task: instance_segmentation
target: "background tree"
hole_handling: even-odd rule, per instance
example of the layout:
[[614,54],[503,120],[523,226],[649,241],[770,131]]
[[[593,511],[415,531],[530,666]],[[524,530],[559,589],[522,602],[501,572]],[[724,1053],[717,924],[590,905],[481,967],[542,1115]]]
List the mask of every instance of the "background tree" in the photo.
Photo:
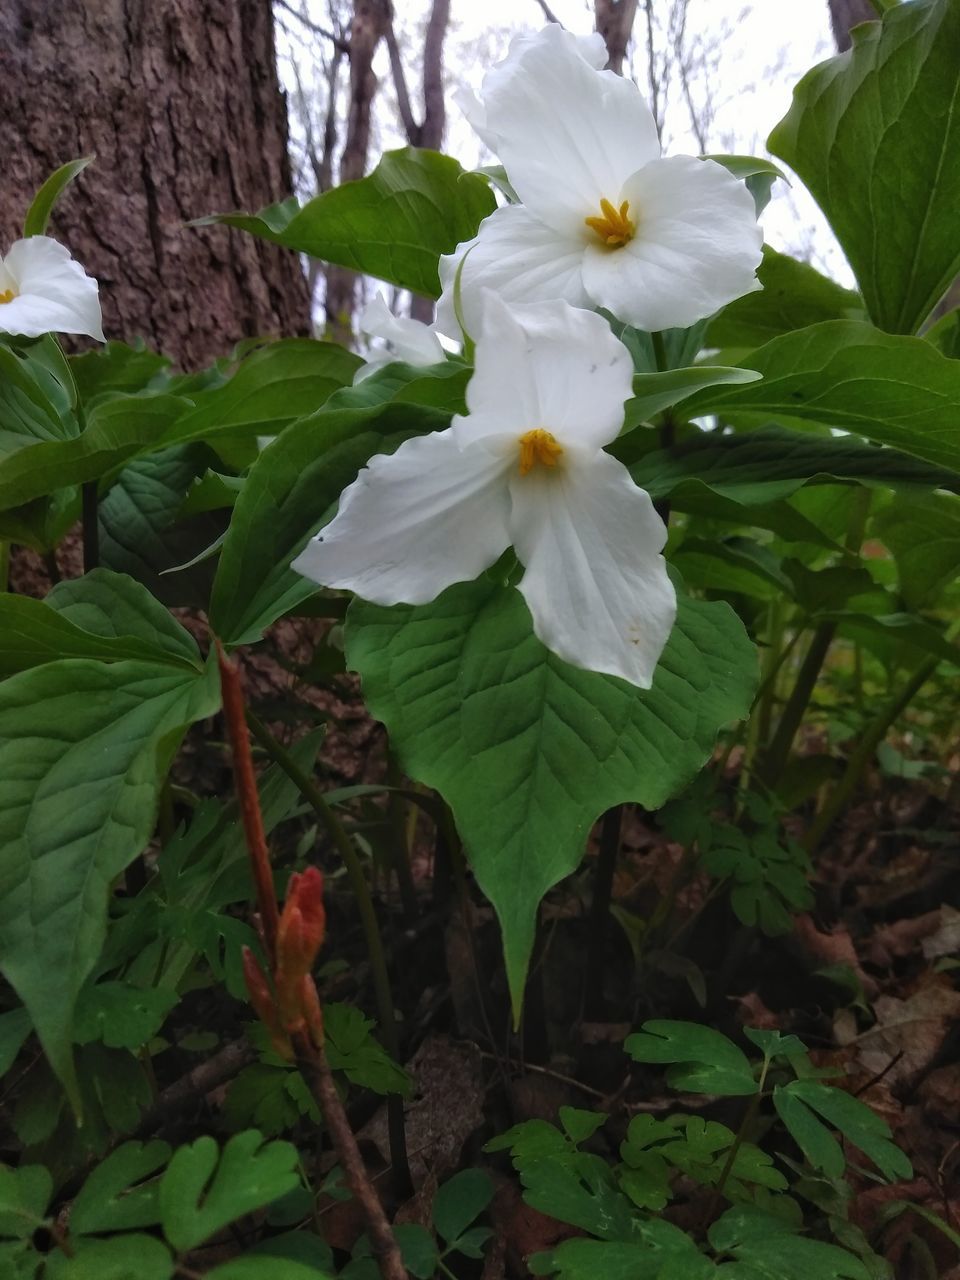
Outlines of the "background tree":
[[46,0],[9,0],[0,7],[0,151],[5,156],[0,196],[0,230],[5,244],[17,236],[31,195],[54,167],[81,154],[98,157],[57,207],[52,228],[101,282],[106,334],[129,341],[141,337],[188,368],[203,366],[248,335],[307,333],[310,324],[307,291],[295,257],[254,238],[220,228],[184,229],[184,222],[216,210],[259,207],[291,192],[285,103],[278,82],[270,0],[85,0],[58,6]]
[[850,29],[860,23],[875,20],[878,16],[876,9],[870,0],[829,0],[831,22],[838,50],[842,52],[851,46]]

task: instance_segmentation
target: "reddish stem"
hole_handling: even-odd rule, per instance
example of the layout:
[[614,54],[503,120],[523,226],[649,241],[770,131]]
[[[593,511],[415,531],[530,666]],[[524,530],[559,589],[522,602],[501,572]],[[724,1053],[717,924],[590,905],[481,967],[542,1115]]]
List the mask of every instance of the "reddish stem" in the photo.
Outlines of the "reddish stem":
[[240,669],[226,654],[217,639],[217,646],[223,706],[228,738],[230,742],[236,790],[255,886],[265,950],[271,972],[275,967],[279,912],[269,855],[259,802],[258,790],[245,714],[245,706]]

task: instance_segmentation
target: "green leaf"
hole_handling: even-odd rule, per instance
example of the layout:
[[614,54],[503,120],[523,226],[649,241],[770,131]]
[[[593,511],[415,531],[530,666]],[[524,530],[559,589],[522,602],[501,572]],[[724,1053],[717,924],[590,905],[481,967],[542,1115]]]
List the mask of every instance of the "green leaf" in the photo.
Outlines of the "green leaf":
[[40,1165],[23,1165],[16,1170],[0,1164],[0,1237],[20,1239],[29,1239],[42,1222],[53,1191],[53,1180],[47,1169]]
[[56,202],[66,187],[94,160],[92,155],[62,164],[45,181],[36,194],[26,214],[23,233],[25,238],[46,234],[49,217]]
[[764,245],[763,259],[757,274],[762,288],[727,305],[709,322],[706,333],[706,345],[719,348],[755,348],[777,336],[827,320],[861,318],[864,302],[858,293],[841,287],[808,265]]
[[453,1246],[488,1206],[493,1198],[495,1187],[489,1175],[478,1169],[465,1169],[455,1175],[439,1188],[434,1199],[432,1212],[433,1224],[441,1237],[449,1248]]
[[714,386],[741,385],[757,381],[760,375],[749,369],[737,367],[729,368],[711,365],[637,374],[633,381],[633,397],[625,404],[625,424],[620,434],[630,431],[662,410],[685,400],[695,392]]
[[625,1051],[636,1061],[645,1063],[672,1064],[666,1074],[670,1088],[689,1092],[716,1094],[722,1096],[747,1096],[755,1094],[758,1086],[749,1062],[739,1047],[719,1032],[699,1024],[668,1020],[652,1020],[643,1024],[642,1031],[629,1036],[624,1044]]
[[14,508],[68,486],[97,480],[135,454],[152,446],[181,416],[188,402],[174,396],[142,395],[101,401],[91,410],[85,431],[72,438],[31,443],[0,459],[0,509]]
[[10,1069],[32,1029],[32,1025],[27,1009],[20,1007],[0,1014],[0,1078]]
[[332,1069],[343,1071],[351,1083],[380,1094],[397,1093],[408,1095],[412,1086],[409,1076],[387,1053],[371,1034],[373,1024],[355,1006],[333,1003],[324,1005],[324,1029],[327,1042],[328,1061]]
[[179,1000],[175,991],[157,987],[139,988],[122,981],[106,981],[85,988],[77,1002],[74,1025],[74,1039],[78,1045],[100,1040],[110,1048],[125,1048],[133,1052],[139,1050],[158,1033],[169,1013]]
[[548,652],[533,634],[529,613],[520,593],[484,578],[452,587],[430,605],[387,609],[354,600],[346,620],[346,650],[349,664],[361,674],[367,707],[386,725],[408,775],[439,790],[450,805],[477,880],[498,911],[514,1005],[518,1008],[532,942],[537,904],[549,888],[580,863],[591,824],[604,810],[621,801],[636,801],[654,810],[689,781],[710,755],[719,727],[747,713],[756,683],[756,656],[739,620],[725,604],[684,601],[650,691],[643,692],[615,678],[575,669]]
[[334,1272],[319,1269],[309,1264],[291,1260],[285,1257],[275,1258],[260,1252],[252,1252],[221,1265],[206,1273],[206,1280],[334,1280]]
[[952,495],[928,494],[921,499],[900,498],[883,509],[876,518],[877,529],[896,559],[901,591],[907,604],[913,609],[935,604],[942,590],[960,575],[960,499]]
[[784,423],[814,423],[849,431],[955,471],[960,471],[960,439],[955,428],[960,408],[960,362],[946,358],[923,339],[889,335],[857,321],[829,321],[778,337],[748,355],[750,367],[762,374],[762,380],[741,386],[707,388],[682,404],[683,413],[690,417],[714,413],[764,425],[772,418]]
[[193,720],[213,714],[220,702],[214,666],[205,675],[148,662],[122,661],[108,666],[89,659],[67,659],[19,673],[0,685],[0,967],[26,1005],[48,1058],[76,1101],[71,1052],[73,1010],[76,998],[103,945],[110,883],[142,851],[153,829],[159,787],[183,732]]
[[166,373],[171,363],[169,358],[149,350],[143,344],[131,345],[116,341],[109,341],[104,346],[69,357],[69,365],[82,403],[88,407],[96,397],[110,393],[134,393],[146,390],[163,390],[168,380]]
[[170,606],[188,605],[206,609],[215,567],[210,561],[179,569],[222,537],[226,519],[221,513],[205,511],[187,514],[186,506],[196,478],[208,468],[210,455],[204,447],[186,444],[140,456],[123,469],[98,507],[101,565],[136,578],[156,598]]
[[567,1240],[551,1252],[535,1254],[528,1262],[533,1275],[544,1276],[556,1275],[561,1280],[637,1280],[643,1277],[659,1280],[710,1280],[715,1273],[714,1265],[704,1256],[686,1233],[669,1223],[657,1220],[638,1222],[635,1227],[640,1238],[635,1244],[581,1239]]
[[79,578],[66,580],[56,585],[43,602],[61,617],[88,634],[118,644],[116,649],[105,645],[100,657],[134,656],[128,651],[137,645],[137,657],[196,671],[203,670],[197,643],[172,615],[156,601],[144,587],[128,576],[105,569],[96,569]]
[[31,358],[32,347],[23,355],[0,342],[0,455],[6,463],[7,455],[38,442],[63,442],[79,434],[79,426],[68,394],[61,383],[45,367],[42,361]]
[[159,1199],[159,1181],[155,1176],[169,1161],[171,1150],[167,1143],[156,1140],[145,1143],[135,1141],[123,1143],[90,1173],[73,1203],[70,1218],[70,1232],[81,1235],[103,1232],[125,1231],[154,1225],[160,1221]]
[[230,1137],[221,1154],[213,1137],[204,1136],[175,1152],[160,1184],[159,1201],[164,1234],[174,1248],[181,1251],[194,1248],[231,1222],[269,1204],[295,1188],[299,1183],[297,1150],[291,1143],[278,1141],[264,1142],[261,1134],[254,1129]]
[[484,178],[464,171],[454,159],[438,153],[409,147],[385,153],[372,174],[323,193],[300,208],[293,199],[267,207],[257,214],[229,213],[199,220],[199,226],[213,222],[232,226],[322,260],[344,266],[430,297],[440,296],[438,265],[440,255],[453,252],[459,243],[473,238],[481,220],[494,211],[497,202]]
[[577,1145],[587,1140],[605,1124],[608,1118],[606,1114],[562,1105],[559,1110],[559,1118],[564,1131],[572,1142]]
[[738,1206],[729,1210],[709,1228],[708,1237],[711,1245],[719,1253],[732,1255],[744,1267],[730,1266],[723,1268],[723,1273],[744,1280],[842,1280],[871,1280],[868,1271],[860,1260],[845,1250],[797,1235],[793,1227],[780,1218],[746,1207]]
[[882,21],[859,29],[852,50],[815,67],[797,84],[791,109],[769,137],[768,148],[796,170],[823,210],[857,277],[871,317],[879,327],[897,333],[914,333],[960,270],[960,245],[956,233],[956,211],[960,201],[960,87],[956,73],[956,51],[960,44],[960,0],[918,0],[893,6]]
[[905,1153],[893,1144],[889,1127],[868,1105],[840,1089],[832,1088],[814,1080],[796,1080],[785,1088],[788,1093],[817,1112],[871,1159],[890,1181],[909,1180],[913,1175],[912,1166]]
[[288,423],[319,408],[336,390],[350,383],[354,373],[362,363],[359,357],[336,344],[306,339],[283,339],[259,347],[244,358],[231,378],[225,384],[192,394],[194,408],[182,415],[156,444],[166,446],[208,438],[216,441],[223,434],[241,435],[247,438],[277,433]]
[[72,1258],[56,1252],[49,1254],[43,1280],[172,1280],[177,1270],[169,1249],[155,1237],[143,1234],[132,1234],[103,1239],[78,1240]]
[[652,451],[631,466],[631,476],[655,499],[685,500],[703,488],[749,507],[788,497],[807,483],[841,479],[872,485],[960,488],[960,474],[938,468],[890,448],[875,447],[851,435],[822,437],[793,429],[770,426],[732,435],[703,431],[669,450]]
[[210,624],[224,642],[237,646],[256,642],[274,620],[316,593],[317,587],[290,569],[291,562],[314,533],[333,515],[340,493],[374,453],[390,451],[411,435],[448,427],[450,415],[431,409],[399,404],[386,404],[364,409],[328,409],[296,423],[260,455],[237,502],[222,550],[210,604]]
[[793,1092],[792,1088],[778,1085],[774,1091],[774,1106],[785,1126],[811,1165],[831,1178],[841,1178],[846,1164],[842,1148],[822,1123]]

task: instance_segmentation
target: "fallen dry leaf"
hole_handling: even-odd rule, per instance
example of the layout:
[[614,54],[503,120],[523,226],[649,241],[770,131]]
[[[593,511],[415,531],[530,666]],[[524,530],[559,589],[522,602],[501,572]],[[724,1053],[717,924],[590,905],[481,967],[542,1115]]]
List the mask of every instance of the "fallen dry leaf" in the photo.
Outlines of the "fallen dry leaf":
[[911,1081],[932,1062],[940,1047],[950,1022],[960,1015],[960,994],[943,977],[935,977],[905,999],[883,995],[874,1002],[877,1024],[856,1039],[856,1057],[861,1067],[870,1075],[885,1072],[884,1080],[892,1088]]

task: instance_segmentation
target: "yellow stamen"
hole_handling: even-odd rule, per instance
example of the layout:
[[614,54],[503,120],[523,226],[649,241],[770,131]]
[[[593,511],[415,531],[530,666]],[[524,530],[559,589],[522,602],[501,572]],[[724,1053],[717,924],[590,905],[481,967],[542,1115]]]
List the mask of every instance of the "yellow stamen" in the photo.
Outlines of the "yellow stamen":
[[527,475],[538,463],[548,468],[556,467],[564,451],[552,433],[542,428],[538,428],[526,432],[519,437],[520,457],[519,468],[521,476]]
[[5,304],[13,301],[17,295],[13,289],[8,289],[8,290],[0,292],[0,304]]
[[585,224],[595,232],[606,247],[613,248],[623,247],[634,237],[636,230],[636,222],[628,216],[629,210],[629,201],[623,201],[618,210],[608,199],[602,198],[600,202],[601,216],[585,217]]

